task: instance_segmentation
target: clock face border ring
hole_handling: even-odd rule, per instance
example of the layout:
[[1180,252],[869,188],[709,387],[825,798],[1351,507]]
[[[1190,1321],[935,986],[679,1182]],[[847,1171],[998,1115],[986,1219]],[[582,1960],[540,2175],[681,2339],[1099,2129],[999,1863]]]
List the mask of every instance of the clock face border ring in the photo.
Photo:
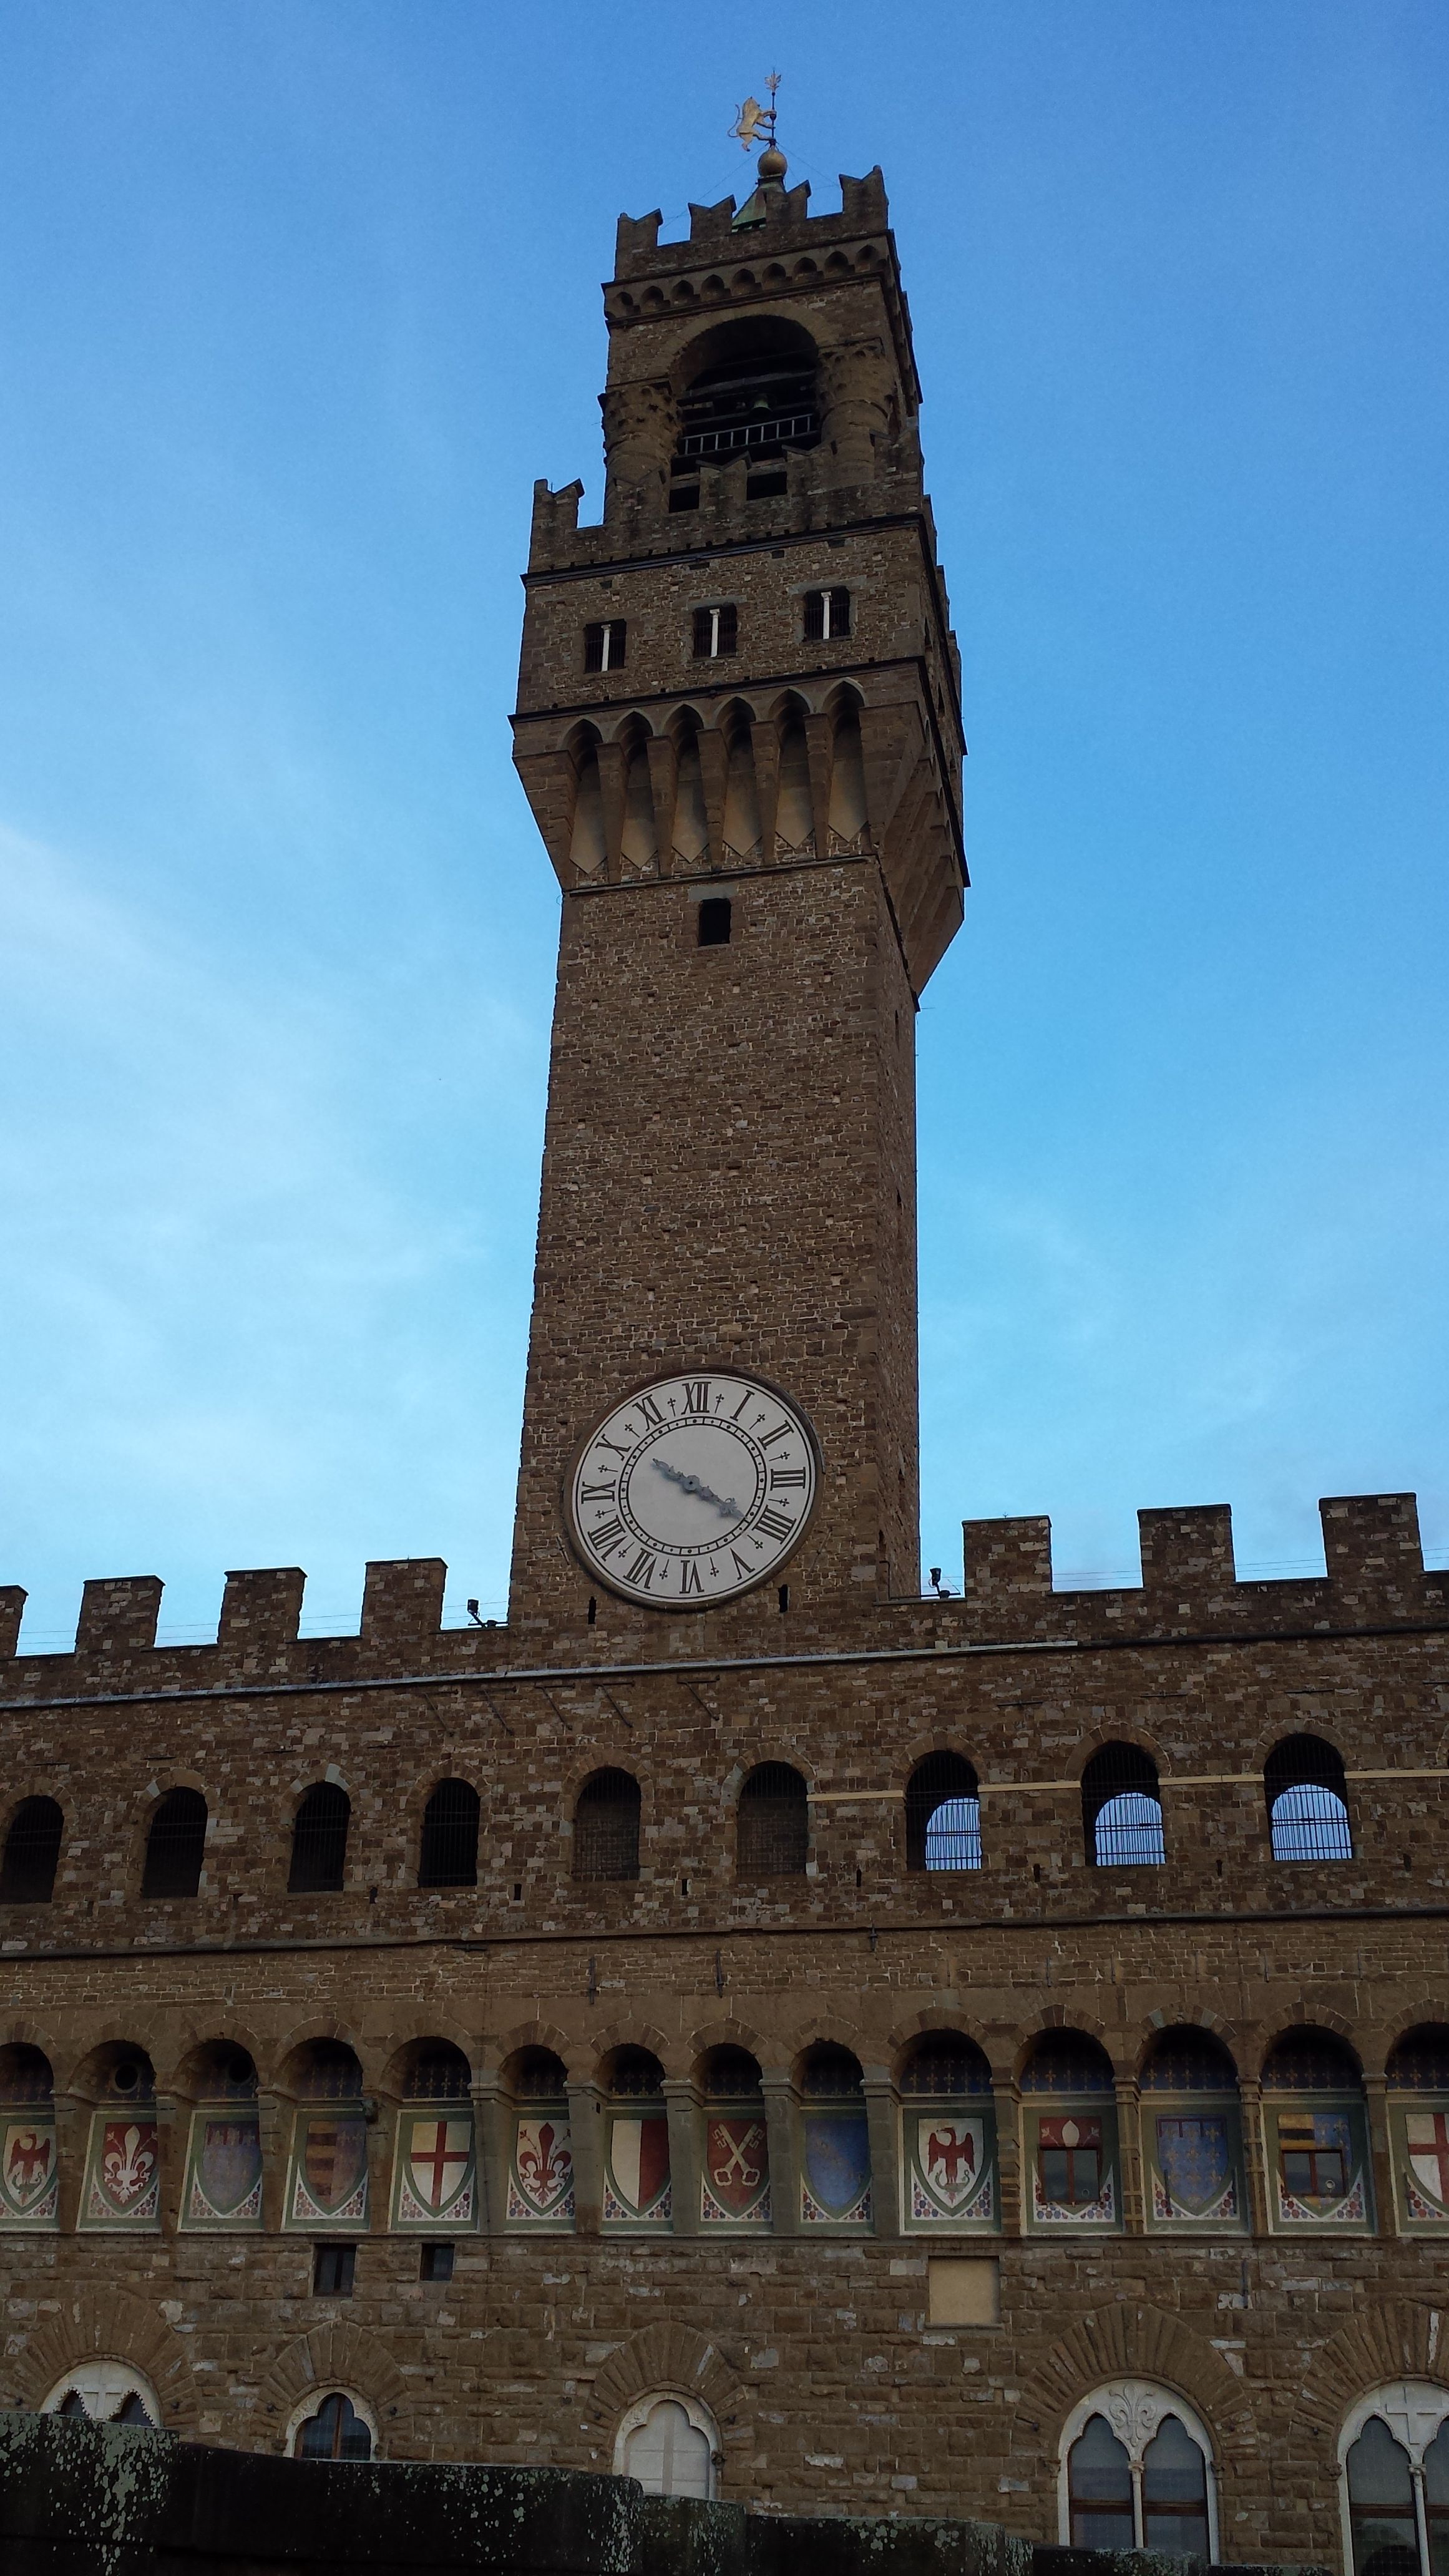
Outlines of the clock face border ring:
[[[613,1398],[592,1417],[588,1430],[574,1444],[562,1477],[558,1497],[560,1521],[570,1557],[589,1580],[629,1607],[694,1618],[712,1609],[728,1609],[779,1578],[796,1556],[812,1525],[822,1497],[825,1465],[820,1438],[800,1399],[757,1370],[728,1360],[710,1367],[689,1359],[675,1366],[657,1367]],[[814,1472],[810,1503],[789,1546],[751,1579],[717,1596],[696,1599],[650,1598],[614,1579],[582,1546],[575,1526],[572,1500],[579,1471],[603,1424],[657,1388],[693,1376],[725,1378],[755,1387],[784,1408],[809,1446]]]

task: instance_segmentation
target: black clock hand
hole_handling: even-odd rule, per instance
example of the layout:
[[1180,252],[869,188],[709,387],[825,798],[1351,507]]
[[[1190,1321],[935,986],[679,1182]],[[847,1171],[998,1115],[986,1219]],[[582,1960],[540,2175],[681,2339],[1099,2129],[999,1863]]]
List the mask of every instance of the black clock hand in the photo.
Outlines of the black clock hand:
[[740,1507],[733,1499],[723,1500],[698,1477],[680,1471],[656,1456],[651,1462],[658,1471],[682,1490],[712,1504],[723,1516],[740,1518]]

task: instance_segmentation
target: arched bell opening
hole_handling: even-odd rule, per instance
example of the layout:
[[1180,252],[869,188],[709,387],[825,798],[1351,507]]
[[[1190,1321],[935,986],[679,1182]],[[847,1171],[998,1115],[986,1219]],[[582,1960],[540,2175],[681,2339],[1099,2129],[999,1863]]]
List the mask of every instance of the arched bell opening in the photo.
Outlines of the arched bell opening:
[[817,345],[804,326],[775,315],[754,315],[718,325],[689,345],[677,368],[678,428],[670,472],[670,508],[678,510],[698,507],[701,469],[745,458],[749,466],[783,470],[788,456],[817,446],[821,435]]

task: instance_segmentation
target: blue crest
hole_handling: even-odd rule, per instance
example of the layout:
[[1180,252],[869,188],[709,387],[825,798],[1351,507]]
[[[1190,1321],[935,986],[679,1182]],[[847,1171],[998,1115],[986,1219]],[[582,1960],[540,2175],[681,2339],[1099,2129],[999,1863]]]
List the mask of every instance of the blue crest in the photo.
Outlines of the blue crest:
[[1185,2216],[1203,2216],[1215,2207],[1230,2183],[1232,2166],[1228,2120],[1222,2114],[1159,2114],[1156,2125],[1158,2160],[1163,2180],[1175,2208]]
[[870,2184],[870,2154],[866,2115],[862,2113],[808,2114],[804,2121],[804,2160],[809,2192],[826,2216],[837,2217],[854,2213]]

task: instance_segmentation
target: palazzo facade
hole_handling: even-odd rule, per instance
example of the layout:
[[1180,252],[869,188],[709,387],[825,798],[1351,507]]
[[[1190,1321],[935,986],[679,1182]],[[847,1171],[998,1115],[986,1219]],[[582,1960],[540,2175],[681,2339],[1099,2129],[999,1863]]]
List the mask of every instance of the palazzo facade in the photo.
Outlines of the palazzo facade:
[[302,1639],[300,1570],[232,1573],[214,1646],[157,1647],[158,1580],[87,1583],[73,1654],[16,1655],[22,1593],[2,1593],[6,1768],[0,1831],[0,2405],[122,2416],[243,2448],[622,2469],[654,2487],[800,2511],[972,2515],[1042,2538],[1418,2576],[1449,2568],[1449,1917],[1444,1864],[1449,1576],[1423,1569],[1411,1496],[1326,1501],[1324,1579],[1238,1583],[1225,1508],[1144,1511],[1139,1586],[1057,1592],[1045,1520],[967,1522],[961,1592],[922,1591],[918,1560],[913,1015],[962,914],[960,669],[921,471],[916,363],[880,174],[842,182],[842,211],[814,217],[772,146],[746,203],[693,208],[687,240],[625,217],[609,285],[603,521],[578,525],[579,488],[536,487],[516,734],[519,771],[562,892],[559,974],[509,1620],[444,1630],[440,1562],[372,1564],[357,1636]]

